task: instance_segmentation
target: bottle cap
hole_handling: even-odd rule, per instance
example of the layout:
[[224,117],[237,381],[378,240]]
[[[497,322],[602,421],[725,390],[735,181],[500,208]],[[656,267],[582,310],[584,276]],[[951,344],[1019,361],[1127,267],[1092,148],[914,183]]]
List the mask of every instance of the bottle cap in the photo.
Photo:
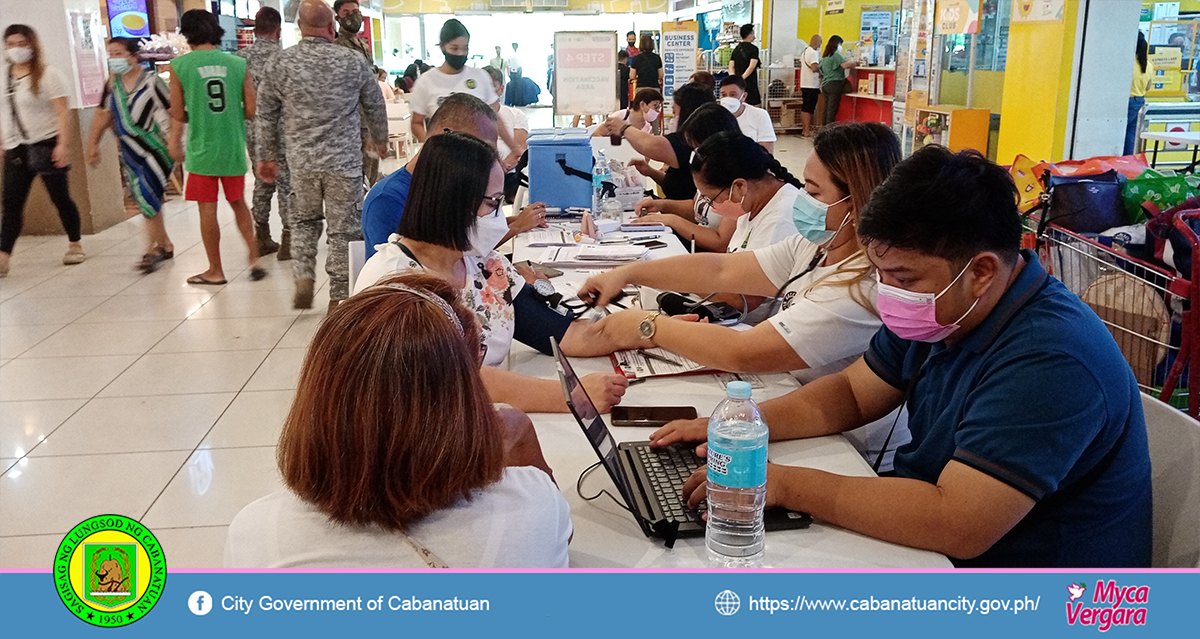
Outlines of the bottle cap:
[[752,392],[752,388],[750,383],[745,381],[732,381],[727,384],[727,396],[731,398],[742,399],[747,399],[751,398]]

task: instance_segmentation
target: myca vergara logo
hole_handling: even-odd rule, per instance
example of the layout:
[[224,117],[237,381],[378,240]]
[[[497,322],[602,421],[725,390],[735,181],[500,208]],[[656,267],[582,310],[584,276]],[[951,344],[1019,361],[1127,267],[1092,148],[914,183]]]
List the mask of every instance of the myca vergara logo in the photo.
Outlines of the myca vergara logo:
[[152,532],[133,519],[118,515],[101,515],[84,520],[68,533],[60,544],[55,557],[53,573],[57,592],[68,609],[83,621],[97,626],[114,627],[131,624],[146,615],[161,597],[166,577],[166,564],[162,548]]
[[1149,586],[1120,586],[1113,580],[1106,581],[1098,580],[1090,601],[1084,595],[1088,587],[1081,581],[1067,586],[1069,597],[1066,607],[1067,621],[1068,625],[1092,625],[1104,633],[1114,626],[1130,625],[1143,626],[1147,623]]

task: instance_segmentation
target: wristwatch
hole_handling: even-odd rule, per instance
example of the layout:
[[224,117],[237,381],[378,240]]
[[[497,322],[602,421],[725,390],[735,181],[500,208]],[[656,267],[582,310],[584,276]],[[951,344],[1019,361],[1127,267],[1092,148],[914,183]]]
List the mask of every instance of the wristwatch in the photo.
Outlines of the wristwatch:
[[633,125],[629,123],[625,123],[620,130],[618,135],[623,138],[627,129],[633,126]]
[[643,319],[639,326],[639,333],[642,338],[646,340],[650,340],[654,337],[656,330],[655,320],[662,314],[659,312],[652,312]]

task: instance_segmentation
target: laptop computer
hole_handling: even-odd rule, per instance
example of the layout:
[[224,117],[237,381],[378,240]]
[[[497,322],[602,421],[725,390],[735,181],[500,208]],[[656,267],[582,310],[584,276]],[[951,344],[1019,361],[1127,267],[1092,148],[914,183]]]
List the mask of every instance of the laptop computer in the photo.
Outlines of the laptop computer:
[[[616,487],[626,507],[633,515],[646,536],[663,538],[669,549],[677,538],[703,536],[706,524],[701,516],[706,504],[702,503],[700,510],[690,510],[682,498],[682,486],[694,471],[706,464],[706,460],[696,455],[693,444],[679,444],[652,448],[649,441],[624,442],[617,444],[565,355],[560,351],[556,339],[551,341],[566,402]],[[764,524],[767,531],[807,528],[813,520],[808,514],[777,508],[765,510]]]

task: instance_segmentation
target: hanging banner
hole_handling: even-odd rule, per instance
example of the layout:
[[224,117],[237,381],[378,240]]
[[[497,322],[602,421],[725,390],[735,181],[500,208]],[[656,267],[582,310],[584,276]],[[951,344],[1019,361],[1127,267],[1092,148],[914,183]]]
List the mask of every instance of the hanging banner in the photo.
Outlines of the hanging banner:
[[661,47],[664,73],[663,86],[663,94],[667,101],[671,100],[675,88],[687,83],[697,69],[696,61],[698,46],[698,21],[684,21],[682,22],[666,22],[662,24]]
[[76,76],[81,108],[92,107],[99,104],[108,77],[107,60],[103,27],[98,5],[95,9],[68,12],[68,21],[70,29],[71,48],[75,59]]
[[844,13],[845,7],[845,0],[826,0],[825,11],[825,15],[835,15]]
[[555,78],[555,115],[606,114],[615,111],[618,106],[615,87],[618,81],[616,56],[617,44],[616,31],[597,31],[593,32],[556,32],[554,42]]
[[1026,22],[1061,22],[1064,16],[1065,0],[1014,0],[1012,6],[1011,23]]
[[979,20],[980,0],[937,0],[937,17],[935,23],[936,34],[972,34],[978,32]]

